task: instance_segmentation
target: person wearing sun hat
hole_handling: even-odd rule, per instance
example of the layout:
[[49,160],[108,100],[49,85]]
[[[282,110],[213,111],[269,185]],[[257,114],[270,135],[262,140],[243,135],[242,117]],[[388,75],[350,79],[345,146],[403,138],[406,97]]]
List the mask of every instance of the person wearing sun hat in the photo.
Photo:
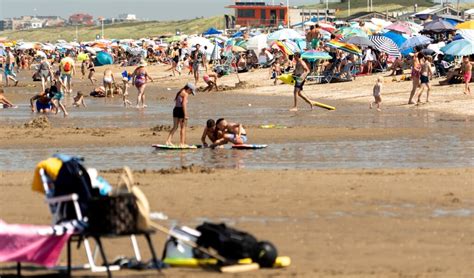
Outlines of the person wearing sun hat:
[[175,106],[173,110],[173,127],[170,132],[165,145],[174,145],[171,141],[175,132],[180,125],[180,142],[179,147],[186,147],[186,127],[188,118],[189,118],[187,106],[188,101],[188,97],[190,94],[195,95],[196,93],[196,87],[193,83],[189,82],[176,94],[175,101]]
[[[148,80],[152,82],[153,82],[153,80],[149,75],[146,69],[147,63],[143,60],[142,60],[134,71],[132,75],[133,84],[134,84],[138,91],[137,101],[136,108],[146,108],[147,106],[145,103],[145,90]],[[140,105],[141,102],[141,107]]]

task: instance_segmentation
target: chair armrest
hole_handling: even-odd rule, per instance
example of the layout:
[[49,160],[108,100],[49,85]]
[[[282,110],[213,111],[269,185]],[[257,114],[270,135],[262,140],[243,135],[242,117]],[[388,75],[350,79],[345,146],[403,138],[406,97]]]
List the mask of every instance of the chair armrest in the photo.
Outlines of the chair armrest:
[[46,203],[51,204],[57,203],[66,202],[72,201],[73,202],[78,200],[79,198],[77,194],[73,193],[73,194],[54,197],[46,198],[45,201]]

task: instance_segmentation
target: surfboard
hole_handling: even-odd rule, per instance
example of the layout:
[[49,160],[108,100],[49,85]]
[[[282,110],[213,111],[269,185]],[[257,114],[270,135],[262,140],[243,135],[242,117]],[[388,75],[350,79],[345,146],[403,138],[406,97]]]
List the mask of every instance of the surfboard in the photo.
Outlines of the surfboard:
[[256,144],[241,144],[237,145],[233,145],[232,148],[233,149],[262,149],[268,147],[268,145]]
[[200,147],[196,145],[188,145],[184,146],[174,145],[156,144],[155,144],[151,146],[157,149],[168,150],[182,150],[193,149],[197,149]]
[[[165,258],[163,262],[173,267],[196,267],[208,265],[214,265],[218,263],[217,259],[209,258],[211,259],[206,259],[184,258]],[[284,256],[279,256],[276,260],[273,267],[278,268],[287,267],[291,265],[291,261],[290,257]],[[244,259],[238,260],[238,264],[249,264],[253,263],[251,258]]]
[[313,101],[313,105],[315,106],[329,110],[336,110],[336,108],[332,106],[322,103]]

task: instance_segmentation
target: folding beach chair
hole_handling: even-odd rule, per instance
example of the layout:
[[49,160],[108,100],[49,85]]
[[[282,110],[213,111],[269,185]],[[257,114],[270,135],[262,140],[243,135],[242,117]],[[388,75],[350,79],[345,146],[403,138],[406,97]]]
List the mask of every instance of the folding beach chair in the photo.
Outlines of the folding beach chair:
[[[136,231],[132,233],[120,234],[108,234],[91,232],[87,227],[71,236],[67,243],[67,274],[70,275],[72,268],[71,263],[72,259],[71,244],[76,241],[78,248],[83,242],[88,263],[78,268],[89,269],[93,272],[107,272],[108,277],[112,277],[111,272],[121,269],[119,265],[109,265],[101,238],[107,238],[130,237],[135,258],[137,262],[141,262],[142,258],[136,236],[140,235],[144,236],[149,247],[152,258],[153,267],[160,270],[163,264],[157,258],[155,250],[151,239],[151,235],[155,231]],[[46,173],[45,169],[40,168],[39,172],[48,205],[52,214],[52,218],[53,224],[65,221],[71,221],[74,225],[85,226],[85,216],[81,207],[87,200],[81,200],[80,194],[75,193],[57,196],[55,192],[58,188],[52,178]],[[99,252],[103,262],[103,266],[97,264],[97,256]],[[93,250],[90,238],[94,239],[95,243]],[[70,215],[72,209],[74,216]]]

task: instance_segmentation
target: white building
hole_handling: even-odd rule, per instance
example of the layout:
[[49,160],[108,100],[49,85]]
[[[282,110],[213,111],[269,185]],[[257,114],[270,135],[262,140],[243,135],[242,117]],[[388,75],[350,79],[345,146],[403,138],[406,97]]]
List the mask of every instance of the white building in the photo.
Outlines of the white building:
[[30,25],[31,29],[36,29],[43,28],[43,26],[44,20],[38,19],[39,18],[34,18],[30,20],[31,27]]
[[134,14],[120,14],[118,17],[119,20],[128,21],[136,21],[137,19],[136,15]]

